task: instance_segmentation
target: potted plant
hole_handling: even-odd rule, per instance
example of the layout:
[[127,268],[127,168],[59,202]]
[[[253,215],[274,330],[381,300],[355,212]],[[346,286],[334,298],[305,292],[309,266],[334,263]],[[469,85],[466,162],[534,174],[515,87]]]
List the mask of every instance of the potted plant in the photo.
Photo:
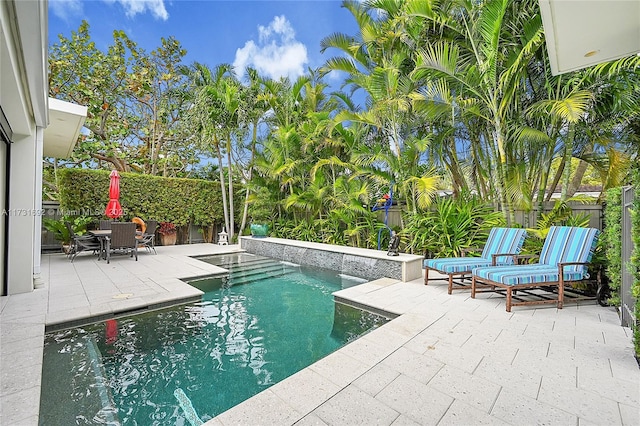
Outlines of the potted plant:
[[169,222],[160,222],[158,232],[160,235],[161,242],[163,246],[166,245],[175,245],[177,236],[177,228],[173,223]]
[[253,196],[253,200],[250,207],[250,212],[251,220],[250,229],[251,235],[255,238],[262,238],[268,236],[269,228],[272,218],[273,212],[273,208],[269,200],[269,193],[261,189]]
[[87,226],[92,221],[92,217],[78,216],[80,217],[64,216],[58,219],[44,218],[43,223],[44,228],[51,232],[56,240],[62,242],[62,249],[65,254],[68,254],[72,240],[72,236],[67,227],[66,222],[70,222],[74,233],[77,235],[82,235],[86,232]]

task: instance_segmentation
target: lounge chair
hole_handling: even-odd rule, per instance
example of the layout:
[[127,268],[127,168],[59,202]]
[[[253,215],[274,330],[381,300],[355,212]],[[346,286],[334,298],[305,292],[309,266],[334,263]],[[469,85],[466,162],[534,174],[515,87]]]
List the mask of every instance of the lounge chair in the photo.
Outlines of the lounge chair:
[[153,220],[148,220],[147,222],[146,231],[141,235],[137,236],[138,242],[138,248],[145,248],[149,251],[153,250],[154,253],[157,254],[155,248],[155,232],[157,228],[157,221]]
[[107,263],[110,263],[110,256],[112,250],[124,251],[126,253],[130,253],[131,257],[135,256],[135,260],[138,260],[137,248],[138,244],[136,237],[136,224],[132,222],[114,222],[111,227],[111,236],[106,239],[106,255]]
[[[517,228],[492,228],[480,257],[469,257],[426,259],[424,261],[425,275],[424,284],[427,285],[429,280],[429,271],[433,270],[443,274],[448,275],[448,294],[452,293],[454,283],[453,276],[460,276],[464,279],[464,275],[470,275],[473,269],[481,266],[502,265],[509,265],[514,263],[514,257],[519,254],[526,236],[526,230]],[[472,285],[461,282],[456,282],[457,286],[456,289],[470,289]]]
[[[550,228],[540,253],[538,263],[514,266],[490,267],[478,267],[473,270],[472,281],[472,299],[479,291],[496,291],[496,287],[506,290],[506,311],[511,313],[511,307],[519,305],[533,305],[547,303],[556,303],[559,310],[563,307],[564,293],[564,285],[569,282],[578,281],[588,278],[587,266],[591,259],[597,243],[597,238],[600,231],[594,228],[585,228],[561,226],[555,226]],[[514,302],[513,291],[541,288],[552,291],[557,286],[557,298],[544,297],[537,300],[525,300]]]

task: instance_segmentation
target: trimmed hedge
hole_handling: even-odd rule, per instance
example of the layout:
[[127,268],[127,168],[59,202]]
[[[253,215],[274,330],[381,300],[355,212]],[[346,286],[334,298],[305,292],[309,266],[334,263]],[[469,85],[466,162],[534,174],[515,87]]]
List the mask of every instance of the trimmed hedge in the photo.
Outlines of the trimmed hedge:
[[640,359],[640,267],[640,165],[636,163],[632,169],[632,185],[634,189],[634,198],[631,210],[631,236],[633,248],[629,264],[629,271],[633,277],[633,281],[631,289],[632,295],[636,298],[635,313],[635,328],[634,332],[635,348],[636,357]]
[[[178,226],[183,226],[190,223],[202,226],[207,226],[223,221],[223,208],[219,182],[195,179],[169,178],[132,173],[120,173],[120,200],[126,220],[138,216],[145,220],[152,219],[164,222],[171,222]],[[103,217],[105,208],[109,200],[110,171],[81,169],[59,169],[57,173],[57,183],[59,191],[60,206],[64,214]]]
[[618,187],[609,189],[606,193],[606,202],[604,210],[604,221],[605,223],[603,237],[605,250],[607,261],[606,273],[609,280],[609,287],[611,291],[611,296],[608,302],[610,305],[619,306],[621,302],[622,268],[622,202],[621,200],[622,188]]

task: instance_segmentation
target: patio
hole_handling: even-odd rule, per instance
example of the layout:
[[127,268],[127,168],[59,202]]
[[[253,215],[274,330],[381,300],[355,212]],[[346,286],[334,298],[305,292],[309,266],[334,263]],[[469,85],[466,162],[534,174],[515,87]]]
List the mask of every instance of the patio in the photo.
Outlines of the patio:
[[[620,326],[616,311],[591,302],[578,305],[568,303],[562,311],[550,306],[537,309],[515,308],[511,314],[504,311],[504,297],[484,295],[472,300],[468,291],[448,295],[446,281],[423,285],[421,278],[405,283],[390,279],[381,279],[335,293],[340,299],[399,314],[398,318],[206,423],[210,425],[262,424],[321,424],[332,425],[355,424],[490,424],[623,425],[640,423],[640,371],[634,357],[631,330]],[[43,256],[42,268],[46,286],[31,293],[0,297],[0,423],[4,425],[38,425],[43,340],[45,324],[49,327],[90,317],[105,318],[121,312],[132,311],[198,298],[201,292],[178,279],[221,272],[219,268],[196,260],[189,256],[235,251],[240,247],[198,244],[157,248],[158,255],[141,253],[138,263],[127,257],[115,258],[109,265],[85,253],[71,263],[61,254]]]

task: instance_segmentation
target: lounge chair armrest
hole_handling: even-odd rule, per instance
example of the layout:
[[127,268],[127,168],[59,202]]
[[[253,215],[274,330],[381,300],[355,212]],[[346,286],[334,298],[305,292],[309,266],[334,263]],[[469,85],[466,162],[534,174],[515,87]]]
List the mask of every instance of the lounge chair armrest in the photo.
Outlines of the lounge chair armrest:
[[585,266],[589,264],[589,262],[563,262],[558,264],[558,270],[559,278],[561,282],[563,281],[564,273],[564,267],[569,266],[578,266],[580,265]]
[[561,262],[563,263],[559,263],[558,266],[559,270],[561,271],[563,270],[565,266],[574,266],[581,265],[585,266],[589,264],[589,262]]
[[496,254],[492,254],[492,266],[496,266],[496,261],[498,257],[511,257],[514,259],[514,263],[517,263],[517,260],[519,255],[516,253],[498,253]]

